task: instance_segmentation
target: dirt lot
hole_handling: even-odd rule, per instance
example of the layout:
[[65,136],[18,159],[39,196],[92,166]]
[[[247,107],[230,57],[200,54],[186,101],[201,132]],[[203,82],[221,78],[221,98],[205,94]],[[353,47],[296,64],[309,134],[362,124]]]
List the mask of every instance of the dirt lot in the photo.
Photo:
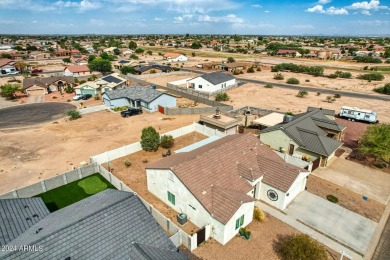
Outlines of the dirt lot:
[[48,178],[69,170],[71,162],[77,167],[81,161],[89,161],[89,157],[139,140],[142,128],[152,125],[161,133],[176,129],[189,124],[199,119],[198,115],[175,116],[170,120],[162,120],[167,117],[159,113],[147,113],[129,118],[121,118],[118,113],[103,111],[85,115],[80,119],[73,121],[63,119],[36,127],[22,130],[0,131],[0,185],[0,194],[21,187],[34,183],[42,179]]
[[298,91],[295,90],[283,89],[275,87],[271,88],[264,88],[264,86],[249,83],[240,87],[229,90],[228,93],[231,99],[230,101],[224,102],[234,106],[234,108],[239,108],[245,106],[251,106],[283,111],[290,111],[294,113],[298,113],[305,112],[308,106],[320,107],[330,109],[335,109],[337,114],[343,105],[354,106],[361,108],[373,110],[378,113],[378,117],[381,122],[390,122],[390,107],[386,101],[374,100],[370,100],[348,97],[342,97],[338,99],[333,103],[329,103],[325,101],[327,95],[323,94],[318,97],[315,92],[309,92],[308,96],[304,98],[296,97]]
[[309,175],[306,186],[308,191],[326,199],[326,195],[332,195],[338,198],[339,202],[337,203],[341,206],[345,208],[361,215],[378,223],[385,209],[385,205],[378,202],[374,200],[369,200],[365,201],[362,199],[362,195],[358,194],[347,189],[317,177],[313,175]]
[[[166,153],[165,149],[160,148],[155,152],[149,152],[141,151],[115,160],[110,162],[111,166],[111,172],[149,203],[153,205],[157,210],[173,221],[176,225],[180,226],[183,230],[189,234],[195,233],[199,229],[189,221],[185,226],[178,225],[176,217],[178,213],[174,210],[148,191],[147,186],[147,180],[145,168],[147,164],[162,159],[162,152]],[[175,141],[172,152],[206,138],[206,136],[194,132],[175,139]],[[124,162],[127,158],[131,163],[131,167],[125,167]],[[106,164],[102,165],[107,168]]]
[[158,77],[149,78],[145,79],[147,81],[153,84],[156,84],[166,86],[166,83],[174,81],[182,80],[184,79],[191,78],[199,76],[199,74],[193,73],[187,73],[183,74],[175,75],[170,75]]
[[[248,240],[238,235],[231,240],[225,245],[221,245],[216,241],[211,239],[193,251],[194,254],[206,260],[210,259],[215,260],[219,259],[223,260],[234,259],[268,259],[266,260],[280,259],[280,256],[276,253],[275,248],[282,237],[300,232],[283,222],[267,214],[266,213],[267,218],[266,223],[261,223],[254,221],[246,228],[251,231],[251,238]],[[339,259],[340,255],[334,251],[327,248],[329,260],[334,259]]]
[[364,123],[363,122],[349,121],[347,119],[337,118],[334,120],[338,123],[347,127],[344,133],[343,137],[342,142],[344,142],[344,145],[352,149],[358,147],[358,143],[357,142],[370,124]]

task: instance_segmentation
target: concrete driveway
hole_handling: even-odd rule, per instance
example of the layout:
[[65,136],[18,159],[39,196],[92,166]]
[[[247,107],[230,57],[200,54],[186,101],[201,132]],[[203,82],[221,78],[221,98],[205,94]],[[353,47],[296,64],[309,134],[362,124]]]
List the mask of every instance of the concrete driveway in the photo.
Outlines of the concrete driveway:
[[80,109],[79,110],[80,114],[86,114],[96,112],[102,111],[108,109],[109,109],[109,108],[103,105],[100,105],[96,106],[88,107]]
[[373,235],[378,224],[364,217],[306,191],[304,191],[294,199],[294,200],[285,211],[289,216],[297,219],[319,231],[363,254],[365,253],[371,241]]
[[373,199],[385,205],[389,202],[390,194],[390,175],[383,172],[340,157],[340,158],[335,157],[329,166],[325,168],[320,167],[311,173],[312,174],[318,177],[346,188],[357,193],[368,197],[368,199]]
[[28,95],[27,102],[28,103],[40,103],[44,102],[44,95],[30,95],[29,97]]

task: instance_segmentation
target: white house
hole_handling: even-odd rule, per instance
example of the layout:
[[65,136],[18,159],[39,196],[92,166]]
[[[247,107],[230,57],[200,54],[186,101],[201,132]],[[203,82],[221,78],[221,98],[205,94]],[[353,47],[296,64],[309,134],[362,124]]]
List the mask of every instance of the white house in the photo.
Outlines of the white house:
[[145,110],[149,112],[154,112],[158,111],[158,106],[167,107],[176,107],[176,98],[166,93],[161,92],[156,90],[149,86],[146,87],[138,85],[134,85],[124,88],[107,91],[102,95],[103,103],[107,106],[111,108],[127,106],[134,107],[140,107]]
[[189,59],[186,56],[178,53],[165,53],[163,56],[164,59],[170,62],[181,62],[186,61]]
[[246,226],[252,221],[255,201],[260,199],[277,208],[283,210],[299,193],[305,189],[306,179],[309,173],[305,170],[288,164],[257,138],[251,134],[232,134],[224,137],[193,150],[175,154],[156,162],[149,164],[146,168],[148,190],[178,212],[187,214],[187,218],[200,228],[210,224],[213,231],[212,235],[220,244],[225,244],[237,234],[240,227]]
[[228,74],[220,72],[212,72],[214,73],[205,74],[191,79],[187,81],[187,88],[192,88],[199,91],[210,92],[226,89],[236,84],[237,84],[236,79],[235,77],[230,74]]
[[12,60],[8,59],[2,59],[4,60],[0,60],[0,74],[16,74],[17,72],[16,67],[15,69],[15,64],[16,62]]

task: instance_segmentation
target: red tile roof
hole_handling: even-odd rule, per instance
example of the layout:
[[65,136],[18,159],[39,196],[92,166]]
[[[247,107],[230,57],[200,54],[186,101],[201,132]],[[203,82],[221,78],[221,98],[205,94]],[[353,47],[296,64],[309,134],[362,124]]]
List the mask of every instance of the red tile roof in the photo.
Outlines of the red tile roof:
[[286,163],[267,146],[262,143],[259,139],[251,134],[238,134],[227,136],[190,152],[176,154],[148,165],[146,169],[169,169],[173,172],[213,217],[225,225],[242,204],[255,200],[247,194],[253,189],[252,185],[247,181],[253,181],[263,176],[264,183],[283,191],[286,193],[300,173],[304,170]]
[[175,53],[165,53],[163,57],[166,58],[170,58],[174,59],[180,56],[181,55],[183,54]]
[[90,71],[87,65],[76,65],[72,66],[68,66],[64,69],[68,69],[70,72],[75,73],[84,72],[88,72]]
[[2,59],[4,60],[0,60],[0,67],[2,67],[6,65],[11,62],[14,62],[12,60],[8,59]]
[[299,51],[295,50],[279,50],[277,54],[293,53],[297,53]]

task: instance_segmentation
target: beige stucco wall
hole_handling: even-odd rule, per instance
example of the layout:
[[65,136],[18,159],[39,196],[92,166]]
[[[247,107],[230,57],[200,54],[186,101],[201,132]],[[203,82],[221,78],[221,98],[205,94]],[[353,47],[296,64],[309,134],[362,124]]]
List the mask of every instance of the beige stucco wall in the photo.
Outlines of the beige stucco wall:
[[287,154],[289,150],[289,144],[293,144],[294,146],[294,154],[298,147],[298,144],[295,142],[288,136],[280,130],[270,132],[266,133],[260,133],[260,140],[264,143],[268,145],[273,149],[275,150],[279,150],[281,146],[285,151]]

